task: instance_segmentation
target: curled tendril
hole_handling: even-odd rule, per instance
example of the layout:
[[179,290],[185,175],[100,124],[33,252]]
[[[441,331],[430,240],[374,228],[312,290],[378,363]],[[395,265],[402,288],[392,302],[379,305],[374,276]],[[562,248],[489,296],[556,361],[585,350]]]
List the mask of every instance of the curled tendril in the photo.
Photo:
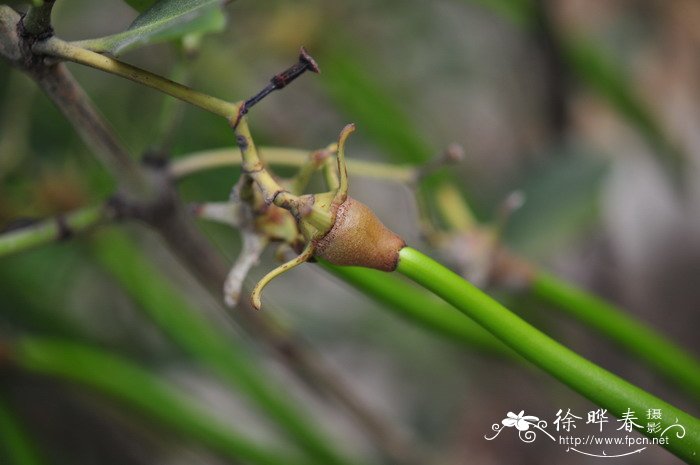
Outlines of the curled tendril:
[[493,436],[489,437],[487,435],[483,435],[486,440],[492,440],[494,439],[501,433],[504,428],[504,426],[498,423],[493,423],[491,427],[492,431],[496,432]]
[[673,424],[667,427],[661,432],[660,437],[665,437],[667,431],[673,428],[678,428],[679,430],[680,431],[676,431],[676,436],[679,440],[680,439],[684,437],[686,433],[685,427],[678,423],[677,424],[678,420],[676,418],[676,423]]
[[525,431],[519,431],[518,434],[521,441],[526,443],[530,443],[534,442],[537,436],[536,432],[532,430],[529,430]]

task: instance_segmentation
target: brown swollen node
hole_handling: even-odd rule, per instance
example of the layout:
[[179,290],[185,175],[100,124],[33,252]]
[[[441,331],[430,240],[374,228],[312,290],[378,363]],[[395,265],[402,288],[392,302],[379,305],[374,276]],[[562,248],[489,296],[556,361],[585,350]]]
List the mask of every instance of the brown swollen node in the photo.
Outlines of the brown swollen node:
[[377,217],[371,209],[364,204],[352,198],[348,197],[337,209],[334,225],[329,232],[315,243],[315,256],[322,258],[335,265],[348,266],[360,266],[385,271],[394,271],[398,263],[399,251],[406,245],[404,240],[385,226]]

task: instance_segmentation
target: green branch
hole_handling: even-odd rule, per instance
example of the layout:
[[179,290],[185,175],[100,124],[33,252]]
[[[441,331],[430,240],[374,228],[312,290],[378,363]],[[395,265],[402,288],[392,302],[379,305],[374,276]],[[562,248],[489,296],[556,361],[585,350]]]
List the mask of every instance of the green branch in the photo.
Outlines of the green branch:
[[611,304],[543,271],[539,271],[535,274],[531,287],[532,293],[542,300],[556,306],[573,317],[598,331],[647,363],[655,369],[700,399],[700,363],[685,351],[651,328],[636,320]]
[[[697,463],[700,450],[700,420],[633,385],[573,352],[529,324],[450,270],[414,249],[407,247],[401,250],[398,271],[436,294],[460,310],[518,353],[560,381],[619,418],[629,409],[636,411],[645,411],[651,408],[659,408],[663,410],[662,430],[677,421],[685,428],[686,434],[682,439],[672,436],[664,447],[689,463]],[[651,437],[659,437],[659,433],[651,433],[641,428],[641,433]]]
[[[191,153],[175,159],[170,166],[170,174],[177,179],[205,170],[230,166],[240,166],[242,162],[238,149],[222,148]],[[359,160],[347,160],[348,173],[353,175],[383,179],[406,183],[415,179],[416,171],[413,166],[403,166]],[[300,167],[308,163],[310,152],[305,150],[282,147],[259,147],[261,157],[266,164],[278,166]]]
[[[645,325],[612,304],[590,293],[541,270],[520,257],[509,255],[503,274],[515,277],[520,281],[528,283],[530,291],[538,298],[555,306],[585,325],[595,330],[635,356],[697,398],[700,398],[700,363],[686,351],[651,327]],[[476,223],[466,202],[453,184],[444,184],[436,193],[438,207],[449,228],[455,231],[465,233],[487,227]]]
[[475,347],[488,352],[500,355],[514,356],[513,352],[490,334],[471,320],[443,301],[387,273],[366,268],[329,265],[326,261],[320,261],[323,267],[368,296],[383,304],[386,309],[442,336],[447,337],[471,348]]
[[116,59],[99,54],[76,46],[55,37],[46,40],[36,43],[33,48],[34,53],[52,56],[84,65],[125,78],[152,88],[203,109],[214,114],[221,116],[232,122],[237,118],[241,103],[231,103],[197,91],[156,74],[122,62]]
[[111,216],[104,206],[84,208],[65,215],[41,221],[30,226],[4,233],[0,235],[0,256],[10,255],[54,242],[84,231],[101,223],[108,220]]

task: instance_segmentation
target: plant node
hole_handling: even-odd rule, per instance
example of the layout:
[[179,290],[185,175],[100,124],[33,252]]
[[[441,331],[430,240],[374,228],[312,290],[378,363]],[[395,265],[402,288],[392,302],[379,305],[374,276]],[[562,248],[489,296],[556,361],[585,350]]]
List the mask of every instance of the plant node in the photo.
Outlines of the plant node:
[[348,183],[345,159],[345,144],[348,137],[355,129],[354,124],[348,124],[341,132],[337,146],[337,172],[332,180],[333,190],[318,194],[297,197],[287,206],[297,220],[299,230],[306,241],[306,246],[300,255],[273,270],[260,280],[253,290],[252,299],[253,306],[259,309],[261,305],[261,292],[272,279],[316,256],[337,265],[361,266],[386,271],[393,271],[397,265],[400,251],[406,243],[397,235],[384,226],[368,206],[348,196]]

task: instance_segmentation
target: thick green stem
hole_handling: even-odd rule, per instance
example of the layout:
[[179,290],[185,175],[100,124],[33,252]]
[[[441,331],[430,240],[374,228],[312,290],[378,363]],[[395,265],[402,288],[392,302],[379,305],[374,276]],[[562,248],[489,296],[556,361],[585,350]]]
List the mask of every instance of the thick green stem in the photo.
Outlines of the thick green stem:
[[[669,404],[585,359],[535,328],[447,268],[412,248],[407,247],[401,250],[397,270],[441,297],[474,320],[518,353],[557,379],[616,416],[621,417],[629,409],[640,412],[653,408],[663,410],[662,431],[676,421],[685,428],[685,436],[681,439],[672,434],[664,447],[689,463],[697,463],[700,452],[700,420]],[[643,429],[639,431],[650,437],[659,437],[659,433],[651,433]]]
[[109,216],[104,206],[88,207],[63,216],[60,216],[39,222],[33,225],[0,235],[0,256],[10,255],[66,238],[73,234],[82,232],[106,220]]
[[548,273],[540,271],[535,273],[531,288],[534,295],[555,306],[598,331],[644,361],[695,396],[700,399],[700,363],[685,351],[652,329],[629,316],[615,306],[579,289]]
[[386,309],[423,327],[433,331],[437,334],[448,337],[471,348],[477,348],[494,354],[511,356],[515,355],[511,350],[474,322],[443,301],[420,289],[405,282],[390,274],[376,270],[366,268],[343,266],[336,266],[321,260],[321,265],[332,273],[370,297],[385,305]]

